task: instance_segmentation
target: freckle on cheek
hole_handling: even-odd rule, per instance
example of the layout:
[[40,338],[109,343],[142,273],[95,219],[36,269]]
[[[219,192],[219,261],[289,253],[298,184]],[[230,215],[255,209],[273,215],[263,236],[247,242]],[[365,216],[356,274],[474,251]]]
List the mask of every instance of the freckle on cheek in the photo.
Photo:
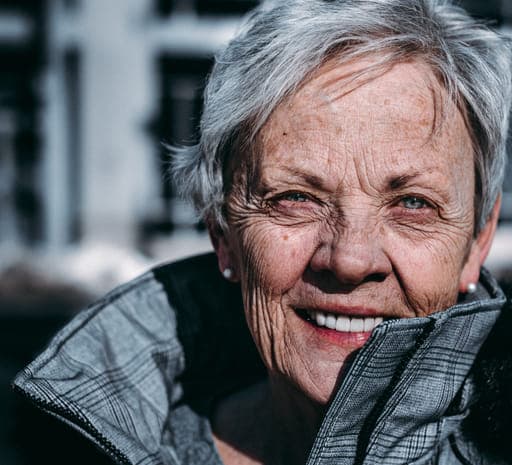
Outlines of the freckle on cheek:
[[287,235],[285,235],[282,237],[284,241],[287,241],[289,238],[289,236]]

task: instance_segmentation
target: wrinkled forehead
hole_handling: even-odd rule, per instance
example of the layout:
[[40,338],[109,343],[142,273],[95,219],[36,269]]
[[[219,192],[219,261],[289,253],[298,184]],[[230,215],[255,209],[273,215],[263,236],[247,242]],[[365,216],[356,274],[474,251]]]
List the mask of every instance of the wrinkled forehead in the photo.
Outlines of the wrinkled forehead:
[[[306,80],[295,93],[283,101],[274,111],[260,133],[260,141],[268,148],[276,139],[276,133],[284,133],[295,130],[295,136],[308,133],[308,129],[337,124],[337,131],[344,131],[339,116],[344,116],[353,131],[359,129],[364,134],[371,123],[374,131],[383,131],[372,134],[383,142],[389,136],[394,142],[398,137],[415,138],[424,142],[435,142],[450,127],[448,115],[460,114],[429,66],[420,61],[412,61],[401,63],[382,63],[378,60],[366,58],[341,65],[333,60],[329,61]],[[375,111],[376,105],[386,109],[382,115]],[[383,118],[380,125],[376,118]]]
[[[364,141],[365,148],[370,147],[391,153],[408,152],[412,148],[424,153],[447,151],[450,146],[453,152],[449,155],[454,163],[460,155],[473,159],[473,150],[464,115],[459,110],[428,65],[419,60],[391,63],[373,57],[342,64],[334,60],[330,60],[308,77],[293,94],[280,103],[272,113],[243,157],[245,167],[238,172],[247,179],[249,185],[256,183],[266,164],[287,164],[298,157],[308,158],[312,140],[324,146],[313,156],[318,157],[319,153],[330,154],[340,148],[340,140],[352,149]],[[428,169],[428,157],[419,163]],[[418,158],[413,163],[418,164]]]

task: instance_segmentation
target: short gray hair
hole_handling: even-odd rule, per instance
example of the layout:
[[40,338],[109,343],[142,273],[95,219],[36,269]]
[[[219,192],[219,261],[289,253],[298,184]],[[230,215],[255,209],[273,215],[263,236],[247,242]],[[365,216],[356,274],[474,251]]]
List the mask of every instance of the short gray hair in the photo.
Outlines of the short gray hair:
[[506,162],[506,144],[511,93],[511,53],[510,40],[470,17],[464,10],[444,0],[275,0],[264,2],[248,16],[246,23],[224,51],[217,57],[205,91],[205,101],[200,127],[200,140],[198,145],[172,150],[173,177],[182,196],[192,200],[201,216],[222,226],[224,222],[224,200],[229,189],[228,166],[250,149],[259,130],[279,103],[292,94],[303,81],[329,59],[336,58],[341,63],[370,54],[381,53],[386,64],[418,58],[430,67],[467,119],[474,146],[476,180],[475,193],[475,232],[479,231],[487,221],[501,188]]

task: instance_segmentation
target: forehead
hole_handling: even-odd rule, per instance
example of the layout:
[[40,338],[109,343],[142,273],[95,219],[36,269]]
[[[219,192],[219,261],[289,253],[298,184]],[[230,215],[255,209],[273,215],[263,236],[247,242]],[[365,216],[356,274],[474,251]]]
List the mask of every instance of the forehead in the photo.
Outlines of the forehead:
[[341,65],[331,62],[326,63],[291,96],[279,105],[268,120],[270,125],[287,121],[294,121],[294,115],[300,115],[316,113],[317,117],[325,116],[324,123],[329,121],[329,116],[342,110],[353,120],[368,117],[368,110],[374,112],[376,106],[384,106],[389,117],[388,121],[401,122],[404,117],[404,110],[408,112],[407,119],[414,119],[424,127],[434,122],[434,118],[442,107],[442,103],[449,104],[445,98],[445,94],[429,67],[421,62],[408,62],[389,65],[379,65],[366,59]]
[[292,96],[278,106],[260,133],[260,146],[263,150],[263,157],[260,161],[264,165],[280,159],[285,163],[301,161],[297,159],[298,152],[303,151],[306,157],[312,156],[311,145],[315,144],[314,157],[333,159],[339,164],[339,157],[345,153],[359,157],[385,152],[390,162],[400,161],[416,165],[434,165],[440,161],[428,156],[411,156],[435,152],[454,159],[464,154],[472,158],[469,138],[463,117],[454,103],[450,101],[429,67],[421,62],[411,62],[399,63],[385,67],[374,65],[371,60],[361,60],[353,63],[338,65],[332,62],[325,65]]

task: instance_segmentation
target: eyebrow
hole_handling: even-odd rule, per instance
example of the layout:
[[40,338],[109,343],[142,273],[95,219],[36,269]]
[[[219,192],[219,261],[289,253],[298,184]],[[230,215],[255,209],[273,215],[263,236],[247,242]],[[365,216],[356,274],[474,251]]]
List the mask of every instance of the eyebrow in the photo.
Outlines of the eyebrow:
[[[397,190],[406,186],[421,176],[423,173],[418,171],[409,174],[395,175],[391,175],[386,179],[385,184],[389,190]],[[324,188],[325,184],[321,177],[314,174],[305,172],[300,169],[292,167],[286,167],[284,171],[285,171],[293,176],[302,180],[308,184],[320,189]]]
[[299,168],[297,168],[288,166],[282,170],[282,171],[292,176],[301,180],[305,183],[314,187],[318,189],[325,189],[325,183],[320,176],[314,175],[316,174],[306,172]]
[[397,190],[405,186],[422,174],[419,172],[415,172],[411,174],[397,175],[393,175],[389,176],[385,183],[389,190]]
[[[314,174],[306,172],[299,168],[288,166],[281,171],[294,178],[299,180],[311,186],[320,190],[326,189],[325,182],[321,177]],[[406,186],[418,178],[424,173],[418,171],[408,174],[402,174],[400,175],[392,174],[385,180],[384,184],[389,191],[398,190]]]
[[[394,192],[413,184],[423,185],[425,181],[425,170],[420,171],[415,171],[411,173],[403,174],[390,174],[384,181],[383,187],[389,193]],[[316,174],[307,172],[298,167],[287,166],[280,169],[281,173],[286,173],[289,177],[288,181],[293,182],[300,181],[316,189],[324,191],[329,190],[324,179]],[[439,186],[428,186],[437,192],[442,198],[446,200],[450,198],[449,192]],[[263,181],[264,185],[268,184],[264,181]]]

